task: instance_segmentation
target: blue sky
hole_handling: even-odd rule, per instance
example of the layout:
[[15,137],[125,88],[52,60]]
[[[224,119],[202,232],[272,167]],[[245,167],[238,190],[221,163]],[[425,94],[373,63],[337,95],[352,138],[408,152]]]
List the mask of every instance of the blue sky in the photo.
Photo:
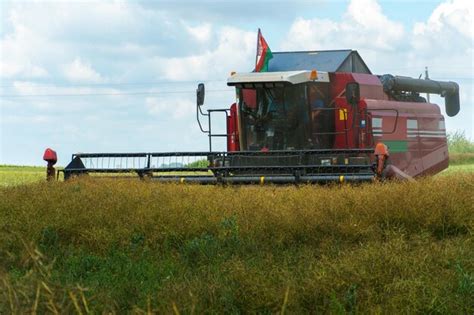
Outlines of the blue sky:
[[[457,81],[461,88],[461,112],[454,118],[445,118],[448,131],[461,130],[474,139],[473,81],[474,15],[471,0],[423,1],[390,1],[362,0],[340,1],[188,1],[1,1],[0,54],[0,109],[1,121],[0,164],[42,165],[42,153],[47,146],[58,151],[60,165],[67,164],[73,152],[90,152],[207,150],[207,137],[200,132],[195,121],[195,89],[198,82],[206,82],[206,108],[225,108],[234,102],[234,92],[225,84],[230,71],[251,71],[255,58],[256,30],[260,27],[272,50],[357,49],[374,74],[388,73],[418,77],[428,65],[432,79]],[[215,120],[215,126],[223,128],[222,121]],[[438,104],[443,105],[443,99],[432,97]],[[225,149],[222,144],[215,149]]]

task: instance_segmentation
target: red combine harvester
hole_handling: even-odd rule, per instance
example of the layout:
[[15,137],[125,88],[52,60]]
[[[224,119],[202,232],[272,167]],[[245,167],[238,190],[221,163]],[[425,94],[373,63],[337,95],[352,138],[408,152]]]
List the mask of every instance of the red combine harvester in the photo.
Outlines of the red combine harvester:
[[[162,181],[205,183],[235,183],[239,184],[357,182],[371,181],[377,178],[408,178],[437,173],[448,167],[448,151],[444,118],[436,104],[428,103],[419,93],[438,94],[445,98],[446,113],[451,117],[459,113],[459,86],[455,83],[388,75],[373,75],[357,52],[351,50],[288,52],[274,52],[266,72],[232,73],[227,84],[236,88],[236,102],[227,109],[212,109],[202,112],[205,91],[202,83],[197,86],[197,118],[200,129],[209,136],[209,152],[139,153],[86,153],[74,154],[71,161],[64,170],[65,179],[84,174],[127,173]],[[227,134],[212,133],[211,117],[216,114],[226,115]],[[226,137],[227,152],[212,151],[213,137]],[[203,129],[199,116],[208,117],[208,128]]]

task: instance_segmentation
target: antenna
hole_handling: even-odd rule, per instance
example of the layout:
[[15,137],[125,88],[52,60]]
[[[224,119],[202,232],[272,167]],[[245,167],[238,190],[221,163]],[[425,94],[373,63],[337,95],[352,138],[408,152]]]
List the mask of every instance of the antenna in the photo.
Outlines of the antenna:
[[[425,80],[429,80],[429,77],[428,68],[429,67],[425,66]],[[426,95],[427,98],[427,102],[430,103],[430,95],[428,92]]]

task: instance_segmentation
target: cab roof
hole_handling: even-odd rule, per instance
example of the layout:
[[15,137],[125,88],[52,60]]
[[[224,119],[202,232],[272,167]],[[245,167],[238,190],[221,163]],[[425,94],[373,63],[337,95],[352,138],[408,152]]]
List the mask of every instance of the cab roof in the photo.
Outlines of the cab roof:
[[348,49],[350,50],[332,50],[310,51],[276,52],[272,52],[273,58],[269,60],[268,71],[269,72],[291,71],[315,69],[319,71],[330,72],[343,72],[364,73],[371,74],[371,72],[357,51]]
[[252,87],[270,87],[288,84],[296,84],[308,82],[329,82],[329,76],[327,72],[314,71],[310,70],[304,70],[300,71],[290,71],[268,72],[233,73],[227,80],[227,85],[232,86],[251,88]]

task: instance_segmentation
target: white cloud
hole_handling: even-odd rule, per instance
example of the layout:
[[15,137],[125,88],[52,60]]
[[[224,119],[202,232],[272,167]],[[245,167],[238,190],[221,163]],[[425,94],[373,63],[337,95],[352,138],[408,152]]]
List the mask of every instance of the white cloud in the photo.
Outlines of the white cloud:
[[212,50],[208,50],[201,54],[197,54],[179,58],[172,57],[168,58],[158,57],[154,58],[155,67],[162,75],[164,79],[185,81],[195,79],[226,78],[232,70],[249,71],[253,61],[253,55],[255,52],[255,34],[252,32],[248,32],[232,27],[222,27],[217,33],[217,46]]
[[[162,12],[145,10],[141,5],[131,2],[127,3],[120,1],[90,1],[86,3],[76,2],[12,2],[5,6],[6,12],[2,14],[1,26],[4,31],[0,40],[0,77],[6,78],[23,79],[39,78],[47,76],[51,79],[61,79],[56,77],[63,74],[63,65],[70,62],[79,52],[81,57],[95,65],[100,64],[101,69],[124,67],[120,61],[127,60],[132,57],[137,59],[137,54],[149,53],[161,48],[149,40],[152,36],[167,37],[163,34],[173,37],[174,33],[169,34],[168,19],[164,17]],[[76,68],[76,72],[89,78],[98,79],[91,71],[84,72]],[[182,25],[176,32],[182,31]]]
[[365,49],[380,50],[394,50],[396,44],[404,39],[404,29],[401,23],[396,22],[389,19],[384,15],[380,6],[376,0],[352,0],[349,5],[340,22],[327,19],[309,19],[299,18],[291,25],[290,30],[282,45],[283,49],[289,50],[294,49],[308,50],[317,49],[333,49],[365,47]]
[[445,69],[447,73],[452,76],[472,76],[473,68],[474,34],[474,7],[470,1],[464,1],[460,0],[454,1],[451,0],[439,5],[433,12],[426,22],[415,23],[411,39],[412,52],[411,59],[427,59],[431,61],[434,68],[438,68]]
[[100,74],[93,69],[90,63],[81,60],[80,58],[76,57],[74,61],[69,64],[65,65],[63,71],[66,78],[71,81],[76,82],[89,82],[96,83],[104,81]]
[[[121,91],[114,88],[106,87],[92,87],[84,86],[80,87],[68,86],[60,86],[53,84],[47,84],[28,81],[22,81],[18,80],[13,82],[10,91],[4,94],[18,95],[16,97],[6,98],[12,111],[16,112],[20,110],[24,110],[30,112],[39,111],[39,114],[71,113],[75,113],[87,110],[100,110],[97,106],[96,102],[104,102],[100,108],[105,108],[110,111],[122,106],[126,97],[120,94]],[[90,102],[90,98],[80,96],[89,94],[96,95],[105,94],[99,101]]]
[[0,76],[8,78],[14,77],[31,78],[40,78],[48,76],[48,72],[43,68],[39,66],[33,64],[29,61],[19,62],[13,61],[9,62],[5,61],[0,61]]
[[186,30],[192,37],[193,38],[199,42],[206,42],[210,40],[211,36],[212,26],[208,23],[204,23],[193,27],[191,26],[185,25]]
[[2,37],[0,41],[0,51],[1,55],[0,66],[0,77],[7,78],[13,77],[32,78],[44,77],[48,75],[48,71],[38,64],[37,60],[33,61],[33,55],[39,51],[42,43],[45,44],[40,35],[36,34],[35,31],[24,25],[20,20],[18,12],[12,9],[7,20],[12,24],[13,32]]
[[471,1],[467,0],[449,0],[439,5],[433,12],[426,23],[416,23],[414,29],[414,34],[417,36],[432,36],[432,34],[437,34],[446,32],[451,30],[463,36],[472,41],[474,38],[474,27],[473,23],[474,7]]
[[[474,139],[474,111],[473,107],[474,95],[474,83],[473,79],[474,67],[474,7],[472,1],[466,0],[447,0],[436,7],[427,21],[416,23],[413,28],[410,41],[411,46],[406,54],[406,58],[411,65],[420,69],[424,66],[429,66],[432,78],[447,81],[456,81],[460,87],[461,112],[453,118],[448,118],[446,123],[448,130],[453,131],[458,129],[466,131],[466,135]],[[443,107],[444,99],[434,98]]]
[[44,115],[34,115],[30,116],[26,115],[10,115],[2,118],[2,122],[6,124],[22,124],[20,125],[39,124],[43,125],[47,124],[55,122],[52,116]]
[[159,117],[166,119],[171,115],[175,119],[180,119],[188,117],[194,113],[195,106],[194,102],[190,99],[182,98],[166,98],[148,97],[145,101],[146,108],[150,114]]

